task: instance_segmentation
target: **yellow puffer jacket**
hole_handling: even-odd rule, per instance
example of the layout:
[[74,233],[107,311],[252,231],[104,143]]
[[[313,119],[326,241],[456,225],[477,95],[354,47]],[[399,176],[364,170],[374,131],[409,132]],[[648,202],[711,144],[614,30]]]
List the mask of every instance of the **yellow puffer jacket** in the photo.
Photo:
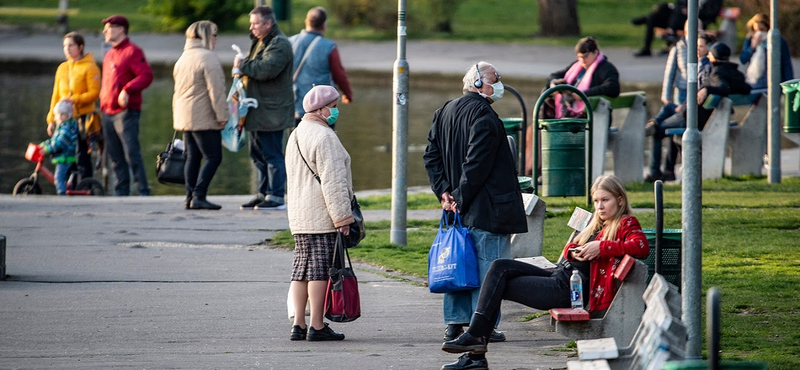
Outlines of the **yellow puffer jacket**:
[[56,72],[50,107],[46,120],[47,123],[55,123],[53,110],[56,104],[61,100],[71,98],[74,102],[74,115],[76,118],[82,115],[95,111],[95,103],[99,97],[100,87],[100,71],[95,61],[92,53],[88,53],[78,60],[70,59],[60,64]]

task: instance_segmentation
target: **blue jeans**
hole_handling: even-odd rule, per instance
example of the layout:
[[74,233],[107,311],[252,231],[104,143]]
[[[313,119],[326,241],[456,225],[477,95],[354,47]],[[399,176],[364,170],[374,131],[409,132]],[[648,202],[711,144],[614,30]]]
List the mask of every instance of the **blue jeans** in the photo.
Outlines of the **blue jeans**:
[[113,115],[108,115],[104,113],[102,123],[106,149],[116,178],[115,195],[120,196],[130,195],[130,173],[133,173],[134,182],[137,187],[139,195],[150,195],[150,189],[148,184],[139,142],[139,125],[140,111],[128,109]]
[[[686,123],[680,114],[676,114],[677,105],[670,103],[664,105],[658,113],[652,120],[657,123],[658,127],[653,137],[651,158],[650,165],[650,175],[658,177],[662,175],[661,166],[662,149],[663,139],[667,137],[666,130],[672,128],[686,127]],[[664,165],[664,172],[673,173],[679,149],[677,145],[671,140],[669,140],[668,155]]]
[[55,167],[54,177],[56,190],[58,195],[65,195],[67,190],[67,182],[71,171],[70,171],[73,166],[73,163],[57,163]]
[[[506,234],[497,234],[471,227],[470,226],[469,231],[477,253],[480,279],[481,286],[487,273],[493,261],[502,258],[510,258],[511,253],[510,240],[510,235]],[[465,324],[470,322],[473,313],[477,307],[480,288],[453,292],[444,294],[443,301],[443,312],[445,324]]]
[[[221,130],[204,130],[202,131],[187,131],[183,133],[184,140],[186,151],[186,162],[184,170],[185,181],[187,196],[192,196],[202,199],[207,195],[209,185],[217,170],[222,160]],[[202,158],[205,158],[205,163],[201,164]]]
[[278,131],[254,131],[250,132],[250,156],[254,164],[259,171],[259,176],[258,193],[263,194],[266,200],[272,200],[279,203],[284,203],[284,198],[286,186],[286,173],[283,149],[283,130]]

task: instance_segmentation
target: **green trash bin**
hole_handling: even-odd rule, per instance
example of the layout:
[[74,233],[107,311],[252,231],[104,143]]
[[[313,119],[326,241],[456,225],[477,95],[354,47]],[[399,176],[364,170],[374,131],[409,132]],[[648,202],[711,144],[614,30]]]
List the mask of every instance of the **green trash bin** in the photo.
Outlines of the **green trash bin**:
[[[681,289],[681,263],[682,229],[663,229],[662,234],[661,253],[662,271],[661,275],[669,282]],[[648,267],[648,274],[647,281],[648,285],[655,272],[655,257],[656,253],[655,236],[655,229],[651,228],[642,228],[643,231],[648,241],[650,249],[650,253],[644,261]]]
[[273,10],[275,17],[277,21],[283,21],[290,20],[290,0],[271,0],[266,3],[271,6]]
[[[665,370],[704,370],[708,369],[707,361],[701,360],[689,360],[687,361],[672,361],[665,363],[662,369]],[[750,362],[722,362],[718,368],[722,370],[766,370],[766,365],[762,363]]]
[[512,136],[517,144],[519,141],[519,133],[521,129],[521,125],[523,120],[522,118],[509,117],[505,118],[500,118],[503,123],[506,134]]
[[798,90],[800,90],[800,79],[795,79],[781,83],[784,99],[784,118],[783,120],[784,132],[789,133],[796,133],[800,132],[800,94],[798,94]]
[[585,155],[586,151],[585,144],[585,119],[556,119],[552,120],[541,120],[542,189],[542,196],[585,196]]

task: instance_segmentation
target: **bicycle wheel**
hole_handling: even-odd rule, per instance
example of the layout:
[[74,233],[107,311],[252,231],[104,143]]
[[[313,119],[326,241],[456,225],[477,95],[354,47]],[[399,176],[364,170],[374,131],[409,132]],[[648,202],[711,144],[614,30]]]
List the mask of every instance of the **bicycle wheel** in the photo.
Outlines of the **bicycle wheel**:
[[99,181],[92,178],[87,178],[80,181],[78,185],[76,190],[90,190],[90,195],[102,196],[105,194],[104,189],[102,185]]
[[19,181],[15,186],[13,190],[13,195],[36,195],[42,193],[41,188],[35,180],[31,178],[26,178]]

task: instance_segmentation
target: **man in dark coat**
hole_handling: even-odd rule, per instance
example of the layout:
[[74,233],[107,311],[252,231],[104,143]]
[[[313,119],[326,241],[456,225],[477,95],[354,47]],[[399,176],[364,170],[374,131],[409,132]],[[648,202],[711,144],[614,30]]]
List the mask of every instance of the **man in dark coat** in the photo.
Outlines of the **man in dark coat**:
[[250,133],[250,156],[259,172],[258,192],[252,200],[242,205],[240,209],[285,209],[286,172],[283,151],[283,133],[285,129],[294,126],[294,98],[292,76],[293,54],[291,44],[278,27],[273,10],[266,6],[258,6],[250,12],[250,26],[252,43],[247,57],[235,57],[233,75],[242,76],[248,98],[255,98],[258,102],[258,107],[250,109],[246,117],[244,129]]
[[[510,258],[510,234],[527,232],[527,224],[515,168],[515,159],[508,143],[502,122],[490,105],[503,96],[503,86],[495,67],[485,62],[480,62],[470,68],[463,79],[463,96],[448,102],[435,112],[428,138],[428,144],[423,158],[433,192],[440,201],[444,210],[460,212],[462,224],[469,228],[478,255],[481,280],[494,260],[500,258]],[[445,341],[458,337],[469,322],[474,311],[480,289],[467,290],[444,294],[444,321],[448,325],[445,335]],[[505,339],[501,332],[495,332],[491,338],[499,342]]]

